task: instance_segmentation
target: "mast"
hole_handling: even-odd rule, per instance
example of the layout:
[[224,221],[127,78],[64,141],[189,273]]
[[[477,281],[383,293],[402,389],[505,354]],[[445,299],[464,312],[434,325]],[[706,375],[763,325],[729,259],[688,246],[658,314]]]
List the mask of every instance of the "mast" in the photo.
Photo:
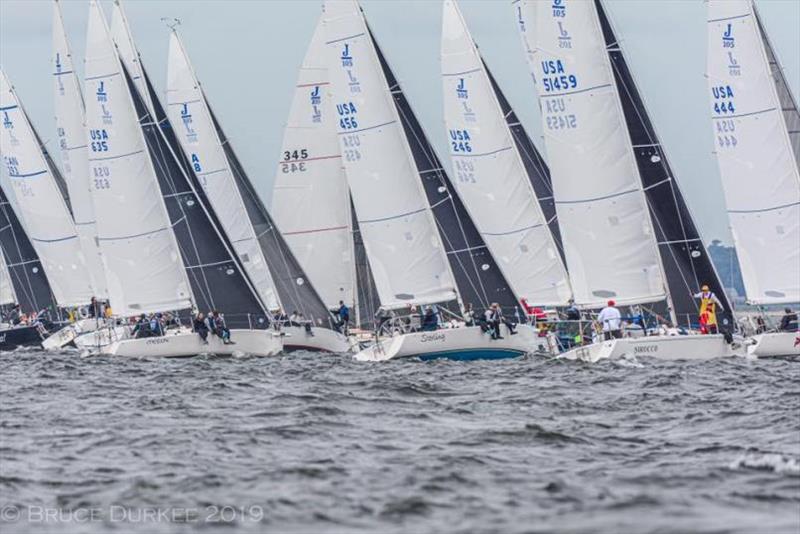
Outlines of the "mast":
[[69,208],[58,182],[63,181],[33,127],[18,96],[3,71],[0,71],[0,113],[2,120],[0,131],[0,150],[14,191],[20,218],[24,220],[25,228],[47,272],[53,293],[59,305],[65,307],[80,306],[89,303],[92,296],[92,286],[86,267],[86,262]]

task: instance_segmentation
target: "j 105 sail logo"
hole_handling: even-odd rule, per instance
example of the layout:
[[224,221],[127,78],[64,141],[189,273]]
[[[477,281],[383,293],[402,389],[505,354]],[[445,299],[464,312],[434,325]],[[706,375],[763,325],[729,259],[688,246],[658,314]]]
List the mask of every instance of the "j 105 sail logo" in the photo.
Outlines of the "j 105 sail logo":
[[100,103],[102,111],[102,119],[104,124],[111,125],[113,122],[113,118],[111,113],[107,109],[105,104],[108,103],[108,94],[106,91],[105,82],[100,80],[98,88],[96,92],[96,96],[98,103]]
[[56,71],[54,74],[57,80],[59,94],[64,97],[65,91],[63,82],[61,77],[63,73],[62,68],[63,68],[62,64],[60,60],[60,53],[57,52],[55,58],[55,67]]
[[318,84],[310,93],[310,101],[312,108],[312,123],[320,123],[322,118],[321,113],[321,96],[320,87]]
[[566,16],[566,6],[564,0],[553,0],[552,11],[552,16],[558,18],[562,18]]
[[19,145],[19,140],[15,137],[14,132],[14,123],[10,118],[7,110],[3,112],[3,128],[8,132],[9,136],[10,143],[13,147]]
[[732,76],[741,76],[741,66],[733,55],[733,52],[729,50],[728,55],[729,65],[728,63],[729,74]]
[[559,30],[558,43],[559,48],[566,49],[572,49],[571,37],[568,31],[564,27],[562,21],[557,21],[558,26]]
[[348,43],[345,43],[341,56],[342,66],[345,67],[353,67],[353,58],[350,52],[349,45]]
[[464,78],[459,78],[459,82],[456,88],[456,92],[457,98],[462,99],[468,99],[468,91],[466,87]]
[[735,48],[735,39],[733,35],[732,28],[732,23],[728,23],[722,37],[723,48]]
[[197,143],[198,139],[198,136],[192,125],[193,121],[192,115],[188,107],[188,103],[183,103],[181,109],[181,120],[186,130],[186,135],[188,142],[193,143]]

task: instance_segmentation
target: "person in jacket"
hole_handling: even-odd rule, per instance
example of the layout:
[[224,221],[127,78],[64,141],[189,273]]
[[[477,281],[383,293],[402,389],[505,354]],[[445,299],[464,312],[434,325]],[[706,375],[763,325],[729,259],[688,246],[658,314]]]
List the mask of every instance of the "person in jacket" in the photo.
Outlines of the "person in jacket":
[[209,331],[208,326],[206,323],[204,314],[202,312],[198,312],[194,318],[193,323],[193,329],[198,335],[201,339],[203,344],[208,344],[207,338]]
[[799,326],[798,323],[798,317],[797,313],[792,312],[791,308],[785,308],[783,317],[781,318],[780,327],[780,331],[797,331]]
[[704,284],[699,293],[694,294],[694,298],[700,298],[700,317],[701,331],[705,334],[716,334],[719,332],[717,318],[717,313],[725,311],[725,309],[718,297],[711,291],[708,285]]
[[230,340],[231,335],[230,331],[225,324],[224,318],[216,309],[213,313],[213,317],[214,333],[223,340],[223,344],[234,344],[234,342]]
[[605,340],[617,339],[622,338],[622,320],[620,311],[616,308],[614,300],[609,300],[606,307],[602,309],[597,318],[597,322],[601,325]]

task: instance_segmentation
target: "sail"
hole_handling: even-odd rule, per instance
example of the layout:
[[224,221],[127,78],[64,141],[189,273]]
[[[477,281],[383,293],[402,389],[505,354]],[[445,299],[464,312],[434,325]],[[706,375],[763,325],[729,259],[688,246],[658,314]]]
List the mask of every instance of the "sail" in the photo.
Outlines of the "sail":
[[372,39],[355,0],[325,1],[325,27],[331,87],[337,112],[337,124],[341,153],[360,229],[381,303],[384,308],[401,308],[416,304],[452,301],[456,299],[456,287],[424,191],[420,185],[418,172],[403,126],[392,98],[394,87],[387,84]]
[[64,307],[85,305],[90,301],[93,292],[80,242],[70,212],[57,183],[61,178],[56,168],[52,165],[46,150],[39,140],[17,95],[3,71],[0,71],[0,113],[2,117],[2,126],[0,130],[0,150],[14,191],[20,218],[24,219],[27,232],[47,273],[53,293],[59,305]]
[[353,233],[353,244],[356,282],[355,287],[357,291],[356,300],[355,319],[357,326],[366,329],[372,328],[375,324],[375,319],[381,304],[369,264],[364,243],[359,228],[354,206],[351,199],[349,203]]
[[608,62],[614,74],[614,81],[618,97],[621,104],[636,159],[642,186],[645,192],[666,279],[672,311],[681,325],[697,324],[699,317],[698,302],[693,296],[703,284],[708,284],[721,301],[725,311],[716,315],[721,325],[733,326],[732,306],[699,233],[659,139],[653,126],[613,30],[600,1],[594,1],[608,54]]
[[12,208],[5,191],[0,186],[0,245],[16,298],[22,312],[27,313],[34,313],[49,307],[56,309],[56,305],[48,279],[37,254],[23,227]]
[[63,23],[60,2],[56,0],[53,4],[53,69],[55,105],[55,119],[63,171],[70,200],[75,226],[86,262],[95,297],[108,298],[102,262],[96,239],[96,225],[90,187],[84,104],[79,80],[74,68],[72,58]]
[[128,85],[99,4],[93,0],[90,4],[86,59],[86,118],[90,151],[89,162],[98,238],[106,272],[109,296],[115,313],[125,317],[156,311],[189,309],[192,305],[192,295],[169,218],[166,212],[153,165]]
[[288,244],[329,308],[338,308],[340,300],[351,306],[355,306],[355,266],[349,207],[350,199],[341,159],[325,60],[326,56],[323,22],[320,18],[300,70],[282,144],[273,191],[271,211]]
[[800,127],[797,110],[750,0],[711,0],[708,5],[708,40],[707,75],[716,154],[724,189],[728,213],[748,301],[755,304],[776,304],[800,301],[800,174],[798,170],[797,147],[793,148],[789,130]]
[[9,304],[13,304],[17,302],[16,296],[8,269],[5,258],[2,252],[2,246],[0,246],[0,306],[4,306]]
[[523,2],[516,5],[522,37],[528,48],[528,58],[538,92],[560,229],[576,303],[586,307],[602,307],[610,297],[622,304],[654,302],[665,298],[664,278],[637,166],[624,119],[620,109],[599,26],[591,4],[584,2]]
[[130,75],[136,88],[143,99],[148,109],[153,112],[153,103],[147,88],[144,70],[138,51],[135,45],[128,21],[120,0],[114,0],[111,19],[110,30],[111,37],[117,48],[118,53]]
[[495,88],[468,30],[462,15],[454,1],[446,0],[443,4],[443,21],[441,55],[445,119],[456,187],[481,235],[515,293],[530,302],[545,305],[565,305],[571,296],[568,278],[559,250],[537,197],[536,193],[495,92]]
[[208,104],[178,35],[173,31],[170,38],[167,84],[167,107],[171,124],[178,125],[177,136],[216,214],[262,300],[270,310],[280,307],[268,266],[232,174],[209,112]]

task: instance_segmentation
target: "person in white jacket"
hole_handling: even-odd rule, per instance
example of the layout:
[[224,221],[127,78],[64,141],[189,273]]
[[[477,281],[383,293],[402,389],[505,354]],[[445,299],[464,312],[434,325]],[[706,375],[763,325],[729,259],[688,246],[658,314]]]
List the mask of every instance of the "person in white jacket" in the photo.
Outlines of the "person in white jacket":
[[597,322],[602,326],[604,336],[604,340],[618,339],[622,337],[622,332],[621,328],[622,324],[621,312],[615,307],[615,301],[609,300],[606,307],[602,309],[597,318]]

